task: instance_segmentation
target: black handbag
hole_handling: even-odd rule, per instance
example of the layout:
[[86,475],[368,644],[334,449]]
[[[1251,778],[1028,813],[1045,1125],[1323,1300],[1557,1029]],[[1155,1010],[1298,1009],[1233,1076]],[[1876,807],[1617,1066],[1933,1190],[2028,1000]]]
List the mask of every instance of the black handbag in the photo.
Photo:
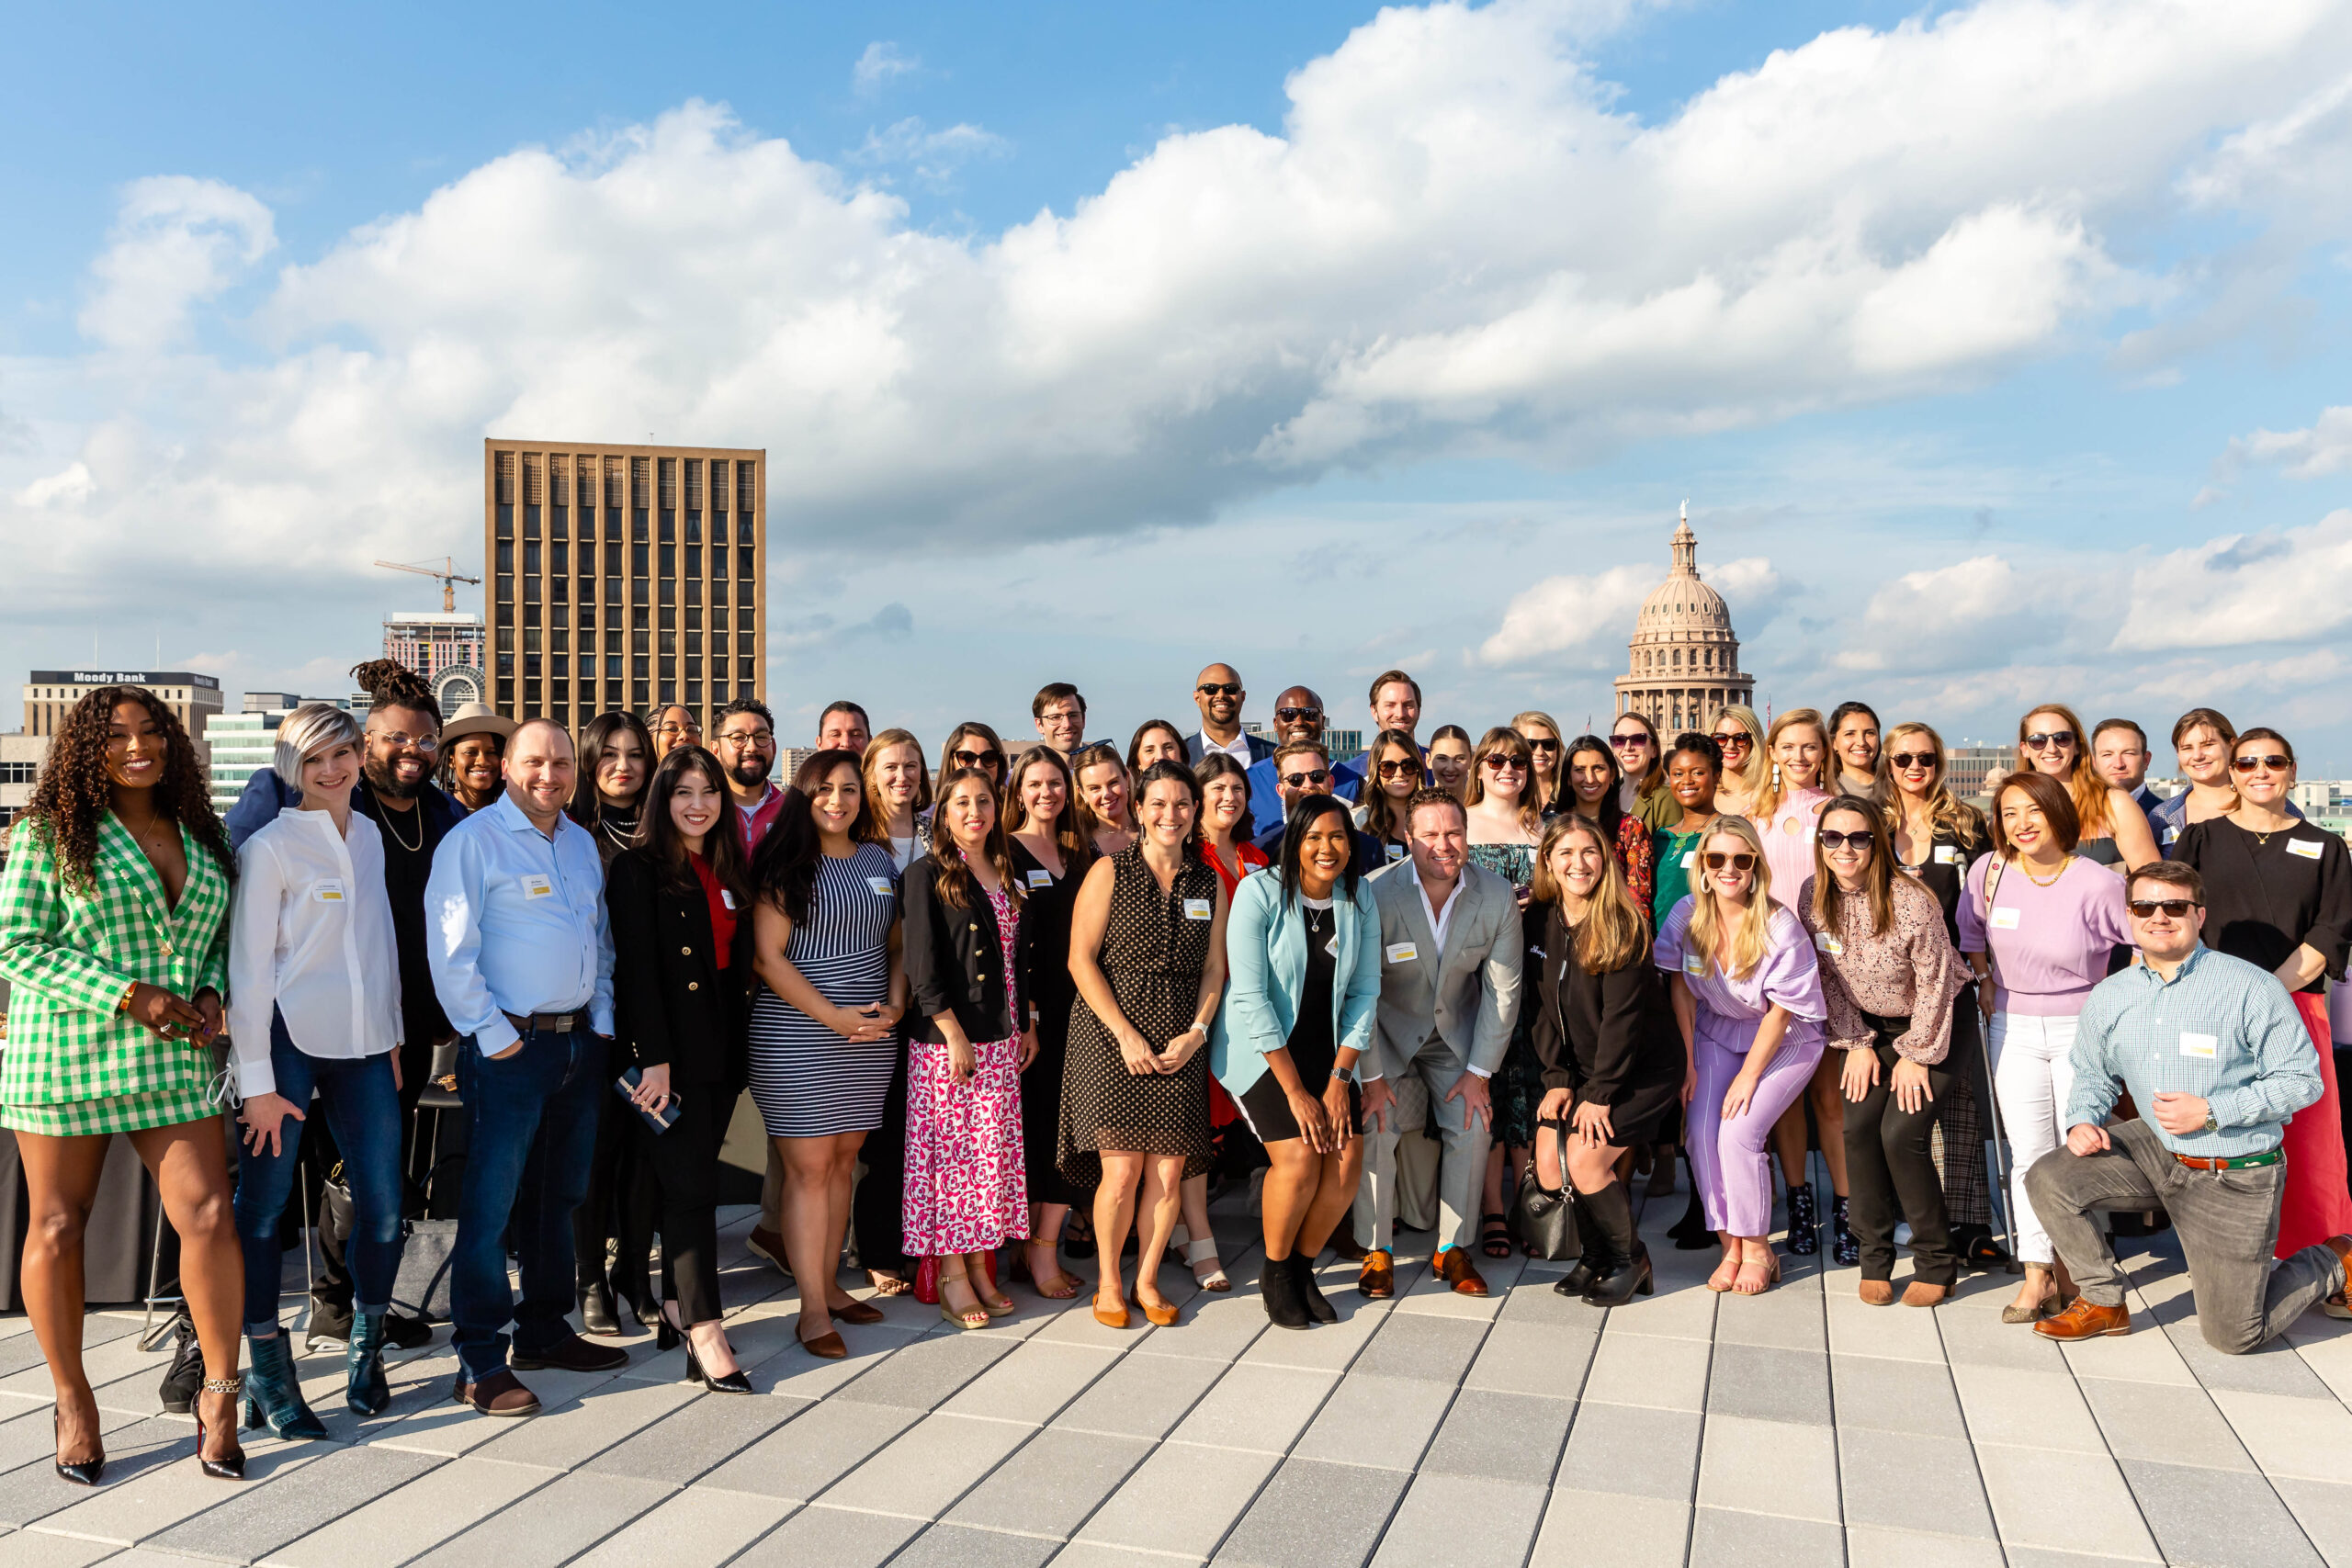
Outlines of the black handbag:
[[425,1219],[404,1221],[402,1252],[390,1303],[408,1315],[427,1323],[448,1321],[451,1315],[450,1277],[458,1224],[456,1220]]
[[[1532,1257],[1550,1261],[1565,1261],[1581,1258],[1582,1247],[1573,1201],[1564,1177],[1562,1188],[1554,1190],[1544,1189],[1532,1166],[1515,1195],[1511,1226]],[[1565,1119],[1545,1119],[1538,1124],[1555,1128],[1565,1147],[1569,1126]]]

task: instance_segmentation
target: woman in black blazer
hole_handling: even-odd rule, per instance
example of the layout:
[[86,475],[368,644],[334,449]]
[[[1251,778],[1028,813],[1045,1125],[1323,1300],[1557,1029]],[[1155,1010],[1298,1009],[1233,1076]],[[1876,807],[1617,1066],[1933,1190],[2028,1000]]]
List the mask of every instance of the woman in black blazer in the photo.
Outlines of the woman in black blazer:
[[1035,1032],[1025,1026],[1026,999],[1018,996],[1021,889],[1014,876],[993,779],[978,769],[963,769],[944,781],[934,817],[931,853],[910,865],[905,877],[903,952],[911,997],[902,1226],[908,1254],[939,1259],[942,1315],[964,1329],[979,1328],[1014,1306],[993,1281],[989,1262],[999,1247],[1029,1235],[1019,1076],[1036,1050]]
[[618,855],[609,870],[606,893],[615,948],[614,990],[620,1045],[641,1076],[633,1097],[639,1108],[658,1118],[674,1100],[678,1118],[662,1133],[638,1117],[639,1153],[660,1190],[660,1229],[662,1238],[661,1346],[673,1347],[682,1329],[688,1338],[687,1376],[717,1393],[752,1393],[722,1330],[717,1265],[716,1203],[719,1149],[747,1075],[746,1036],[752,938],[742,853],[726,818],[731,806],[716,756],[697,746],[679,746],[663,758],[648,790],[642,818],[645,842]]

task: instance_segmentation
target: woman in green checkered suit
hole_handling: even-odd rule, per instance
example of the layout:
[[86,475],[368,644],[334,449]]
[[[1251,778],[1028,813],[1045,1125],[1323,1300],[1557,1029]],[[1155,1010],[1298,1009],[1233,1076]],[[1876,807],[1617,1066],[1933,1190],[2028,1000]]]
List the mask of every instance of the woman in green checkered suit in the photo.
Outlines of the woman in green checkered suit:
[[20,1276],[27,1309],[55,1383],[59,1474],[95,1484],[103,1465],[97,1410],[82,1362],[82,1233],[114,1132],[127,1134],[155,1180],[181,1247],[181,1280],[203,1353],[206,1377],[197,1405],[199,1461],[208,1474],[237,1479],[243,1470],[235,1416],[243,1266],[232,1215],[224,1131],[211,1095],[227,956],[232,857],[189,737],[168,707],[141,687],[106,687],[84,696],[58,729],[30,804],[16,821],[0,876],[0,971],[12,986],[5,1053],[0,1051],[0,1123],[15,1132],[31,1201]]

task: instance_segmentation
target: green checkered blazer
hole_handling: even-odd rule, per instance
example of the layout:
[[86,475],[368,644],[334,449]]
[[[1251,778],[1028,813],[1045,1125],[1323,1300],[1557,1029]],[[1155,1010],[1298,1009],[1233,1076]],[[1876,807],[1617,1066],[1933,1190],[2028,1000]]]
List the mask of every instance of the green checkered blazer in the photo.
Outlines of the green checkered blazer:
[[[158,1040],[147,1028],[115,1011],[130,982],[146,982],[188,998],[208,987],[225,997],[231,884],[209,852],[181,828],[188,874],[177,908],[168,907],[161,880],[127,829],[110,814],[102,818],[90,892],[68,892],[44,825],[21,820],[10,840],[5,871],[0,871],[0,972],[12,983],[5,1055],[0,1053],[0,1106],[40,1107],[136,1098],[153,1102],[161,1125],[201,1114],[214,1064],[211,1049]],[[90,1131],[109,1119],[93,1114]]]

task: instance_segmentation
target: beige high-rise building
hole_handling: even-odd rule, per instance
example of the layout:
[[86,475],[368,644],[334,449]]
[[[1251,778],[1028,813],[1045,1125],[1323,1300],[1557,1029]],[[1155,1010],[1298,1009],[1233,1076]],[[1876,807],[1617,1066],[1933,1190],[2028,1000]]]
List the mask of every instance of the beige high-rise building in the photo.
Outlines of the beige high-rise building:
[[223,711],[223,700],[219,680],[212,676],[185,671],[85,669],[32,671],[23,689],[23,732],[29,735],[54,736],[74,705],[91,691],[111,685],[138,686],[152,690],[181,722],[196,743],[200,761],[209,761],[204,737],[209,716]]
[[764,449],[626,446],[492,439],[485,442],[485,596],[491,704],[513,718],[545,716],[572,727],[609,709],[644,714],[674,702],[694,710],[708,730],[712,714],[736,696],[763,697]]
[[1688,729],[1708,730],[1723,706],[1753,705],[1753,680],[1738,669],[1739,646],[1724,597],[1701,579],[1696,561],[1696,536],[1689,525],[1687,502],[1670,543],[1671,563],[1667,579],[1644,600],[1629,648],[1629,671],[1614,681],[1617,714],[1638,713],[1650,719],[1669,743],[1676,733]]

